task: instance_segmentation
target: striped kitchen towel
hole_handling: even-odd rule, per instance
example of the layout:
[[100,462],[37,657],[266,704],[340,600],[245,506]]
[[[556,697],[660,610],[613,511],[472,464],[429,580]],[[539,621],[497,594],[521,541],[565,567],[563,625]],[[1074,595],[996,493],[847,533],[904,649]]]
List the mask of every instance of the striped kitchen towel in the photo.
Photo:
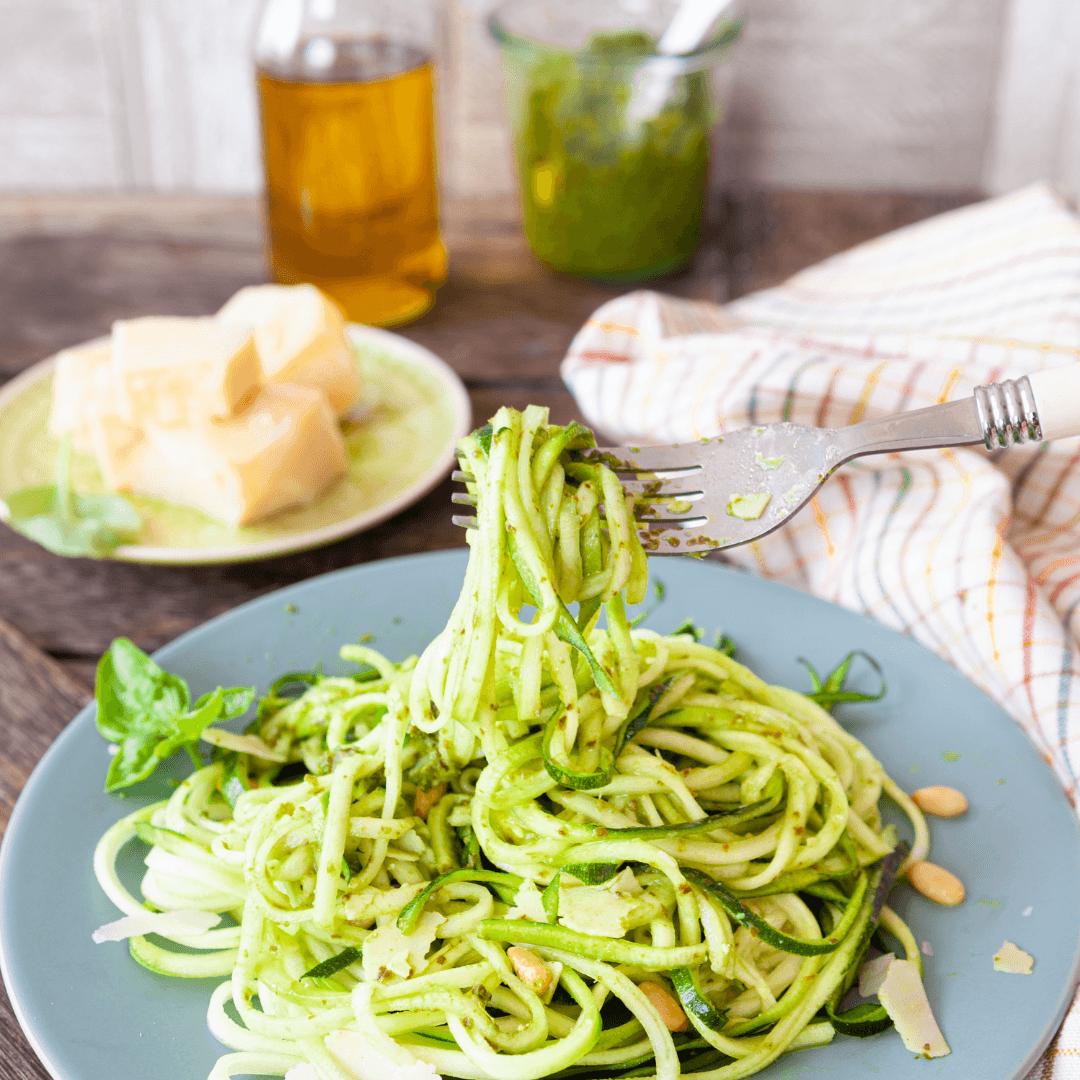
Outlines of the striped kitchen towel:
[[[619,442],[664,443],[709,437],[756,423],[788,421],[833,428],[970,394],[976,386],[1075,361],[1080,357],[1080,219],[1043,184],[910,226],[830,259],[775,287],[722,307],[645,292],[630,293],[601,307],[577,335],[563,364],[562,373],[590,424]],[[976,449],[935,450],[868,458],[844,467],[789,524],[760,541],[725,553],[732,562],[873,617],[923,643],[1005,706],[1055,770],[1075,806],[1080,741],[1080,439],[989,453]],[[1075,1001],[1059,1034],[1030,1077],[1080,1080],[1080,1003]]]

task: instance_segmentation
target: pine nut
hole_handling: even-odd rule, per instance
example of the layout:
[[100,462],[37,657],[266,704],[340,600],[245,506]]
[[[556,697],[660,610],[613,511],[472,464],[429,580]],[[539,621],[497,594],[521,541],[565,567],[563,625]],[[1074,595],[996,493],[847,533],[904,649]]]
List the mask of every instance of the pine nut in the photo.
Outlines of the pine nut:
[[552,984],[552,972],[538,955],[529,950],[519,946],[512,946],[507,951],[507,955],[510,960],[519,979],[531,990],[538,995],[544,995]]
[[911,885],[921,894],[928,899],[943,906],[955,906],[963,902],[966,894],[964,885],[957,877],[948,871],[932,863],[924,861],[917,861],[908,868],[908,878]]
[[657,1011],[661,1020],[669,1031],[677,1032],[685,1031],[690,1024],[681,1006],[671,993],[663,986],[656,982],[647,981],[638,984],[638,988],[642,991]]
[[446,784],[444,783],[430,789],[417,788],[414,800],[414,813],[420,818],[425,819],[431,809],[443,796],[446,792]]
[[912,794],[912,800],[924,813],[945,818],[957,817],[967,811],[969,805],[967,799],[962,792],[947,786],[937,785],[919,789]]

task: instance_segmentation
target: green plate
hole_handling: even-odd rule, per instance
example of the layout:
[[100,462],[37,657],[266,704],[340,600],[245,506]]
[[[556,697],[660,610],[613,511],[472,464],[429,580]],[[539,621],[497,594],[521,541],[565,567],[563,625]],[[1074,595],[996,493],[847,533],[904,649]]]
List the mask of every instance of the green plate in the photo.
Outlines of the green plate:
[[[264,558],[315,547],[371,527],[421,498],[443,478],[452,465],[456,443],[471,427],[471,408],[466,390],[454,371],[432,352],[394,333],[353,324],[348,330],[363,381],[363,392],[343,430],[350,461],[349,474],[316,502],[240,529],[221,524],[196,510],[140,496],[130,497],[146,523],[139,544],[117,547],[111,557],[124,561],[170,564],[226,563]],[[0,389],[0,499],[18,489],[52,483],[58,444],[46,429],[52,391],[53,360],[46,360],[24,372]],[[74,457],[73,478],[79,494],[98,494],[106,489],[92,455]]]

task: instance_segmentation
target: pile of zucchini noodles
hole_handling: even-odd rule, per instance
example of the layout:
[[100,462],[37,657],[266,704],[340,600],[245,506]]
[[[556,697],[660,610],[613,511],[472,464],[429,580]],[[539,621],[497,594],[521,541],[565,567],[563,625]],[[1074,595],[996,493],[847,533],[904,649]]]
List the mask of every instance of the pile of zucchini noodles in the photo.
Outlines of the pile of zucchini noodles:
[[[135,960],[162,974],[223,979],[209,1001],[209,1030],[235,1052],[220,1058],[210,1080],[257,1074],[328,1080],[452,1077],[518,1080],[579,1075],[733,1080],[757,1072],[782,1053],[885,1027],[879,1016],[847,1024],[837,1012],[879,922],[918,961],[913,935],[875,893],[898,841],[877,810],[883,791],[911,817],[915,834],[913,858],[926,857],[924,819],[865,747],[810,698],[762,681],[726,654],[683,633],[667,636],[629,624],[624,604],[644,600],[648,574],[629,500],[605,465],[575,459],[574,449],[593,444],[586,428],[548,426],[546,409],[504,410],[460,446],[478,515],[463,591],[445,629],[421,655],[396,664],[362,644],[341,649],[363,669],[356,677],[309,676],[298,698],[276,683],[249,729],[256,753],[223,753],[180,785],[167,802],[139,810],[107,831],[94,858],[100,885],[124,913],[199,909],[227,916],[218,929],[168,936],[183,952],[137,936],[128,942]],[[139,901],[119,881],[116,856],[135,837],[151,845]],[[667,1024],[642,983],[658,985],[683,1007],[687,1024]],[[510,946],[524,947],[544,967],[516,968]]]

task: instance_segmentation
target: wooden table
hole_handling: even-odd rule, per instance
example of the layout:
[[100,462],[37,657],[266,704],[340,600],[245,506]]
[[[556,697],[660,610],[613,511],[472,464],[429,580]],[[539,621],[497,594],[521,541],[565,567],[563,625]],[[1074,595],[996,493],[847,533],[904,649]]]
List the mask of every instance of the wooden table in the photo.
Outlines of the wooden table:
[[[97,657],[121,634],[150,651],[224,610],[274,589],[327,571],[392,555],[461,546],[463,534],[450,523],[450,484],[446,480],[417,505],[369,531],[311,552],[235,566],[174,568],[62,559],[0,527],[0,832],[34,764],[89,696]],[[145,314],[208,314],[244,284],[266,280],[258,205],[252,200],[185,197],[0,197],[0,383],[65,346],[107,333],[113,319]],[[452,270],[432,312],[401,332],[445,358],[465,380],[478,423],[502,405],[546,404],[557,423],[580,415],[558,376],[558,365],[573,334],[594,309],[622,289],[552,276],[532,258],[520,234],[515,205],[508,199],[446,205],[444,217]],[[907,196],[875,193],[748,192],[726,196],[710,234],[690,270],[657,286],[673,293],[721,302],[778,282],[807,265],[884,232],[971,201],[978,196]],[[0,1080],[48,1080],[0,993]]]

